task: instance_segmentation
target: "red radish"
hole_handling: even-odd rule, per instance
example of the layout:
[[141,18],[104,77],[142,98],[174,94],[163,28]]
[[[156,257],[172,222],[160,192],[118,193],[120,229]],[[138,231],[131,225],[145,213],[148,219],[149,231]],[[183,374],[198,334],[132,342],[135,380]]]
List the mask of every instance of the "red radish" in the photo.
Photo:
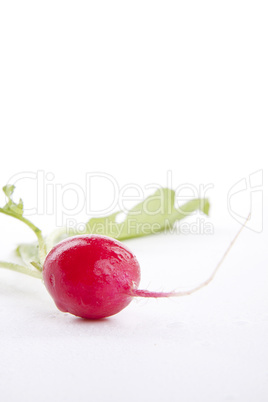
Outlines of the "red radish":
[[59,243],[50,251],[45,260],[43,267],[43,275],[45,286],[53,298],[57,306],[61,311],[68,312],[77,316],[90,319],[97,319],[113,315],[117,313],[127,306],[132,301],[132,291],[139,285],[140,279],[140,267],[136,258],[130,250],[120,242],[106,236],[94,235],[82,235],[69,238]]

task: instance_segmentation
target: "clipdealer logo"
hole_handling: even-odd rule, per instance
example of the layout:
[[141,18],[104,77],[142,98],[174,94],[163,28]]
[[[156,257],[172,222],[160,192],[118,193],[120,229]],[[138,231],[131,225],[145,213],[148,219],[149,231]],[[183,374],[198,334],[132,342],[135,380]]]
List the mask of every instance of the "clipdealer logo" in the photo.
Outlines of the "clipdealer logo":
[[[82,216],[83,222],[79,222],[79,214],[83,213],[89,218],[96,218],[105,217],[116,213],[115,222],[116,226],[127,215],[129,224],[139,225],[139,215],[143,213],[148,215],[148,222],[144,222],[144,226],[141,230],[145,232],[149,222],[153,223],[149,216],[162,214],[172,215],[174,205],[179,212],[182,205],[195,199],[205,200],[210,197],[210,192],[215,188],[213,183],[200,184],[182,183],[174,187],[173,182],[173,175],[171,170],[167,170],[164,185],[152,182],[142,186],[132,182],[120,185],[116,178],[106,172],[86,172],[82,185],[75,183],[61,183],[56,180],[54,173],[40,170],[33,172],[18,172],[10,178],[8,183],[24,189],[29,189],[30,203],[26,202],[24,208],[26,216],[39,215],[55,215],[55,227],[66,226],[70,229],[85,230],[85,224]],[[198,208],[190,214],[197,215],[187,222],[182,222],[175,228],[168,226],[168,231],[172,232],[176,229],[178,233],[193,234],[214,234],[213,224],[203,217],[198,215]],[[151,210],[152,199],[157,206]],[[141,205],[142,210],[137,210],[132,207]],[[165,193],[167,198],[164,203]]]

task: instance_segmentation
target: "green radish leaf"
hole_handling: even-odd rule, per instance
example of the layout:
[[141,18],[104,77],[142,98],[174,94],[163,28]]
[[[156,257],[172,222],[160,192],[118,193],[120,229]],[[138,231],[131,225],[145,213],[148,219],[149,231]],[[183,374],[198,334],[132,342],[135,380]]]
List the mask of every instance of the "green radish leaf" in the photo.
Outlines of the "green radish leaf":
[[145,236],[170,229],[176,222],[186,217],[196,210],[200,210],[208,215],[209,207],[209,202],[205,199],[195,199],[188,202],[179,208],[176,208],[174,204],[175,200],[175,192],[167,188],[157,190],[153,195],[152,195],[136,206],[131,210],[129,212],[125,220],[121,223],[117,229],[120,235],[116,236],[117,240],[122,240]]
[[14,185],[7,185],[3,187],[3,190],[8,199],[8,201],[7,202],[3,208],[6,212],[11,214],[14,215],[22,216],[24,212],[23,203],[24,202],[20,199],[18,203],[15,203],[12,199],[12,197],[15,187]]
[[116,221],[117,216],[122,212],[119,211],[117,212],[105,217],[93,218],[92,218],[87,222],[86,227],[86,233],[105,235],[107,236],[116,238],[117,234],[118,234],[117,229],[119,225]]
[[17,256],[20,258],[24,265],[25,265],[30,268],[32,268],[32,266],[37,266],[34,264],[40,264],[38,243],[31,243],[29,244],[21,244],[17,247],[16,252]]
[[3,190],[6,196],[9,198],[11,197],[14,191],[15,187],[14,185],[7,185],[3,187]]
[[158,232],[165,231],[171,229],[176,222],[183,219],[192,213],[199,210],[208,216],[210,205],[208,199],[194,199],[177,208],[175,206],[175,194],[174,190],[167,188],[160,188],[153,194],[149,196],[143,201],[132,208],[127,214],[125,218],[122,222],[117,222],[118,216],[124,212],[119,211],[105,217],[91,218],[86,224],[84,231],[76,231],[75,229],[69,230],[62,228],[55,231],[46,239],[47,250],[53,248],[57,243],[65,238],[80,234],[93,234],[104,235],[115,238],[120,241],[154,234]]
[[209,211],[209,203],[207,199],[195,199],[188,202],[179,208],[174,207],[175,197],[175,193],[173,190],[166,188],[161,188],[130,210],[124,221],[120,223],[116,223],[116,217],[121,212],[118,212],[105,218],[91,218],[87,224],[87,233],[102,234],[110,236],[120,240],[128,239],[150,235],[159,232],[164,231],[173,226],[175,222],[181,220],[196,210],[200,210],[207,215]]

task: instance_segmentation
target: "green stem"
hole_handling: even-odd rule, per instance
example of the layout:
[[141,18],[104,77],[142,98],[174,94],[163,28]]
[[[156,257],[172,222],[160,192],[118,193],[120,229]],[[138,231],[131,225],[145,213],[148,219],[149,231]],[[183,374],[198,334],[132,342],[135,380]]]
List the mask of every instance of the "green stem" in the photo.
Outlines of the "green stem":
[[39,279],[42,279],[42,275],[41,272],[32,270],[24,266],[17,264],[1,261],[0,262],[0,267],[8,269],[25,274]]
[[0,213],[3,213],[9,216],[11,216],[23,222],[29,227],[33,230],[37,237],[39,245],[39,256],[41,264],[43,265],[45,259],[47,254],[45,242],[44,238],[43,238],[41,230],[37,227],[30,221],[26,218],[22,216],[19,216],[13,213],[2,208],[0,208]]

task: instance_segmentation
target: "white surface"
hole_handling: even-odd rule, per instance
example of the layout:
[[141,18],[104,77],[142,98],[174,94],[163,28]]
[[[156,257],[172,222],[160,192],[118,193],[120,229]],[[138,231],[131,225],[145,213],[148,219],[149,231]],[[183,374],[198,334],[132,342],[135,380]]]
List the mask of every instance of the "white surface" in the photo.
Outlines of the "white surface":
[[[237,215],[246,216],[250,209],[255,223],[264,227],[262,232],[245,229],[212,284],[197,294],[177,300],[135,301],[119,315],[97,322],[87,322],[57,311],[41,282],[12,272],[0,270],[0,399],[8,402],[57,401],[188,401],[219,401],[260,402],[268,400],[267,291],[267,215],[258,196],[263,193],[263,205],[267,205],[266,181],[267,151],[264,141],[268,129],[267,112],[268,105],[267,6],[265,1],[186,2],[170,1],[134,1],[72,2],[55,0],[42,3],[30,1],[0,2],[0,127],[1,139],[0,186],[19,176],[16,195],[23,197],[26,209],[40,207],[46,196],[45,212],[31,218],[47,233],[56,225],[62,211],[75,205],[74,193],[63,192],[65,184],[76,183],[85,192],[85,174],[99,172],[112,175],[121,189],[130,182],[140,186],[146,195],[153,191],[144,187],[149,184],[167,185],[167,172],[172,171],[172,188],[187,183],[192,186],[211,185],[207,193],[212,205],[209,221],[213,225],[214,235],[164,235],[128,242],[142,265],[142,288],[167,290],[197,284],[208,276],[239,227],[227,206],[229,190],[238,182],[249,184],[249,175],[260,172],[256,177],[258,188],[248,188],[233,198],[232,207]],[[33,241],[33,236],[21,223],[0,215],[0,259],[12,259],[11,252],[19,241]],[[90,194],[93,206],[103,208],[113,195],[110,184],[100,179],[95,182]],[[60,192],[37,195],[36,181],[26,178],[37,173],[53,173],[50,189]],[[74,215],[77,222],[86,220],[86,207]],[[0,206],[5,198],[0,194]]]
[[[268,284],[267,261],[264,256],[267,245],[263,236],[258,236],[258,246],[254,234],[244,231],[215,280],[209,287],[191,296],[175,300],[138,300],[114,317],[95,322],[86,321],[57,311],[41,282],[9,272],[0,272],[1,363],[1,393],[3,400],[72,401],[76,400],[87,401],[89,397],[97,401],[131,401],[152,399],[158,401],[168,400],[173,401],[230,401],[266,401],[268,393],[267,368],[268,350],[267,340],[268,322],[268,308],[267,288]],[[141,287],[170,289],[178,285],[189,286],[206,278],[230,240],[230,235],[220,233],[216,236],[203,238],[163,235],[127,243],[136,253],[141,263],[143,280]]]

